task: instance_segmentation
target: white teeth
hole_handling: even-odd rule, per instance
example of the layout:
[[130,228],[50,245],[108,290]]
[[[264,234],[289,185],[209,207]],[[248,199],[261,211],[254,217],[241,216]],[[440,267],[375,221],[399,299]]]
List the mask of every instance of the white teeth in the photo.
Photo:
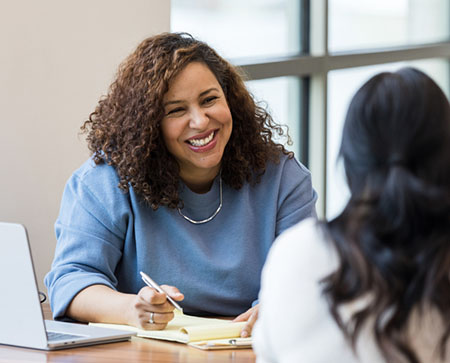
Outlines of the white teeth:
[[191,145],[200,147],[203,146],[207,145],[213,138],[214,136],[214,132],[211,132],[211,134],[205,138],[201,139],[192,139],[187,141],[191,144]]

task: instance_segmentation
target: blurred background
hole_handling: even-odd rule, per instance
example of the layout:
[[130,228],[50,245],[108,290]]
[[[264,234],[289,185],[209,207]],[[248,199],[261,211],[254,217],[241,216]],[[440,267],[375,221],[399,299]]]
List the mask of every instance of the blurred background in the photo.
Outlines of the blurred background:
[[43,290],[43,277],[50,267],[56,242],[53,229],[64,185],[68,177],[89,155],[79,130],[113,79],[118,65],[145,37],[164,31],[185,31],[208,43],[232,63],[241,67],[249,88],[256,99],[265,102],[277,123],[288,125],[293,144],[288,146],[312,172],[314,186],[319,194],[317,207],[320,217],[333,218],[341,211],[348,197],[343,170],[337,159],[342,126],[350,99],[363,82],[380,71],[392,71],[405,66],[414,66],[426,72],[449,94],[450,16],[449,2],[445,0],[138,0],[77,0],[0,0],[1,57],[0,78],[0,122],[2,131],[0,135],[0,220],[23,223],[28,227],[37,273],[38,282]]
[[[83,137],[79,135],[80,127],[94,109],[100,97],[105,94],[113,79],[119,63],[145,38],[153,34],[170,30],[170,2],[156,0],[133,0],[125,2],[121,0],[0,0],[0,217],[0,221],[23,223],[27,227],[39,286],[45,292],[43,278],[50,268],[56,243],[54,224],[58,214],[61,197],[67,178],[90,156]],[[7,248],[7,241],[0,241],[1,248]]]

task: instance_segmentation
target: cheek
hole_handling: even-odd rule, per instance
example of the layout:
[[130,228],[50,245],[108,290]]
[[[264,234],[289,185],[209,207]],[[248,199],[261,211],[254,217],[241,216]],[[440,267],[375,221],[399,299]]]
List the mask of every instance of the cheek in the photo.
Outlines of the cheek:
[[226,124],[227,129],[228,127],[228,137],[230,137],[232,130],[233,126],[233,122],[231,113],[229,110],[228,112]]
[[173,120],[171,120],[167,122],[163,122],[161,125],[161,131],[163,139],[167,146],[168,143],[176,141],[177,139],[180,135],[180,131],[178,125],[174,122],[169,122]]
[[232,128],[232,119],[231,112],[228,107],[223,107],[219,112],[217,115],[217,118],[224,126]]
[[233,123],[231,113],[229,110],[226,110],[222,113],[221,118],[222,128],[224,133],[222,134],[225,142],[225,144],[227,144],[231,136],[233,125]]

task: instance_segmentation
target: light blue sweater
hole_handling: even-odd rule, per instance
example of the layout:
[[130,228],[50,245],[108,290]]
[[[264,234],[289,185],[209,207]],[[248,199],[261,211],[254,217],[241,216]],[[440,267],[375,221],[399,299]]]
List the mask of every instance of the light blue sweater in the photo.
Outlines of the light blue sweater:
[[[253,186],[247,183],[238,191],[223,183],[223,208],[212,221],[199,225],[192,224],[180,216],[177,210],[161,207],[156,211],[145,205],[132,189],[126,194],[118,188],[118,176],[114,168],[104,164],[96,166],[90,159],[72,175],[67,184],[62,199],[60,213],[55,225],[57,241],[55,256],[51,270],[45,278],[55,319],[65,318],[65,311],[75,295],[83,289],[94,284],[102,284],[124,293],[137,293],[144,285],[138,271],[144,271],[158,283],[176,286],[186,297],[180,304],[187,313],[195,314],[235,316],[247,310],[257,298],[260,286],[260,274],[269,249],[276,236],[289,227],[307,217],[315,216],[316,193],[312,189],[310,174],[307,169],[295,160],[282,156],[279,164],[269,163],[260,183]],[[181,196],[185,206],[182,212],[193,219],[203,219],[213,214],[219,204],[219,181],[217,177],[210,191],[205,194],[197,194],[182,186]]]

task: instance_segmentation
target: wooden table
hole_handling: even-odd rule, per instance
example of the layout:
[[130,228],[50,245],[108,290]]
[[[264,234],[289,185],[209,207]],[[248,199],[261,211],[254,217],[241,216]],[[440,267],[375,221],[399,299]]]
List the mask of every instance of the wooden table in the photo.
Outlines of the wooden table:
[[[255,362],[255,355],[251,349],[211,351],[203,351],[183,344],[160,341],[149,339],[133,337],[130,342],[124,342],[104,344],[85,347],[73,348],[57,351],[44,351],[22,348],[18,348],[0,345],[0,362],[66,362],[77,363],[102,362],[106,363],[119,362],[153,362],[157,363],[178,362],[188,363],[207,362],[223,362],[244,363]],[[51,319],[51,312],[48,304],[43,304],[44,315],[47,319]]]

